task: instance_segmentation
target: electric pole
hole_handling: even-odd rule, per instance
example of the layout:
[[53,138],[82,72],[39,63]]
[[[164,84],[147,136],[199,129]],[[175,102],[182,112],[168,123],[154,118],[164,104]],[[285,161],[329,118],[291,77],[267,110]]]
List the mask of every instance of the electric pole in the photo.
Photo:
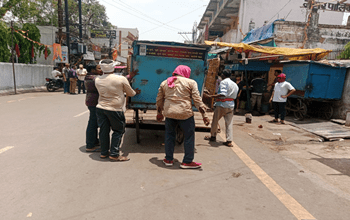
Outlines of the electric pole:
[[13,71],[14,87],[14,92],[16,95],[16,85],[15,74],[14,59],[14,55],[13,50],[14,50],[13,35],[13,21],[11,21],[11,25],[12,41],[12,46],[11,51],[12,63]]
[[79,9],[79,37],[81,43],[82,41],[82,8],[81,1],[83,0],[77,0],[80,2],[78,3]]
[[65,17],[66,23],[66,41],[68,49],[67,55],[68,59],[68,63],[69,63],[70,55],[69,57],[70,53],[70,40],[69,25],[69,20],[68,5],[68,0],[65,0],[65,9],[66,19]]
[[58,28],[59,26],[58,31],[59,44],[62,44],[62,34],[63,18],[63,13],[62,4],[62,0],[58,0]]

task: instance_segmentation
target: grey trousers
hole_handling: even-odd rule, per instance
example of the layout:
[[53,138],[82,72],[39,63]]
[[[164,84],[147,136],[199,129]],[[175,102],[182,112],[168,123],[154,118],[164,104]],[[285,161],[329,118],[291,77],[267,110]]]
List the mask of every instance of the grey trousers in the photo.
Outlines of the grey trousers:
[[252,95],[251,100],[251,106],[253,110],[256,103],[257,105],[257,110],[259,111],[261,110],[261,106],[262,96],[263,95],[251,94]]
[[216,137],[217,133],[218,125],[219,120],[223,117],[224,117],[225,123],[226,137],[226,141],[233,141],[233,108],[230,108],[216,107],[214,111],[214,113],[211,126],[211,135],[212,137]]

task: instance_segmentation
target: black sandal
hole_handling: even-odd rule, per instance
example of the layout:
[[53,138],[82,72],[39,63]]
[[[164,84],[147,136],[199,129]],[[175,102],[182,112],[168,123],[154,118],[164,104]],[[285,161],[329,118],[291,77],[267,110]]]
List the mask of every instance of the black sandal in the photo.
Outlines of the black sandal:
[[225,141],[227,142],[223,142],[223,145],[230,147],[232,147],[233,146],[231,141]]
[[209,136],[205,136],[204,139],[204,140],[208,140],[214,142],[216,141],[216,137]]

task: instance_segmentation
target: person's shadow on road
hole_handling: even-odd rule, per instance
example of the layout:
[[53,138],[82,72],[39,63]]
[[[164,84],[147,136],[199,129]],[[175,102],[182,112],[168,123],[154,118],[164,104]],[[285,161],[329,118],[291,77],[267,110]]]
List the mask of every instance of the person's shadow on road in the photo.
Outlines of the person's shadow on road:
[[106,162],[110,161],[108,158],[104,159],[100,158],[100,152],[86,152],[86,145],[84,145],[80,147],[79,150],[83,153],[89,154],[89,157],[94,160],[102,162]]

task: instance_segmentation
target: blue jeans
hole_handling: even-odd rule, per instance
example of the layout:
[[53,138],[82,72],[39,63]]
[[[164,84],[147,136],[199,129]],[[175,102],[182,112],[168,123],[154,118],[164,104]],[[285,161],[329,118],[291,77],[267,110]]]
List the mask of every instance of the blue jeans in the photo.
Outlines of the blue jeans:
[[88,108],[90,113],[89,118],[89,119],[86,131],[86,147],[87,149],[91,149],[95,147],[95,144],[99,143],[98,136],[98,125],[96,111],[96,107],[91,107],[89,106]]
[[68,78],[67,79],[64,83],[64,93],[69,93],[70,83],[70,82]]
[[177,123],[180,126],[184,133],[184,146],[185,154],[182,162],[185,163],[190,163],[193,161],[194,157],[195,132],[195,123],[194,118],[193,116],[185,120],[180,120],[168,118],[165,119],[165,149],[166,159],[172,161],[173,159],[174,150],[176,138],[176,127]]
[[84,80],[78,80],[78,84],[77,82],[78,86],[78,93],[79,95],[82,89],[84,94],[85,94],[85,84]]
[[[98,108],[96,108],[98,124],[100,128],[99,136],[101,145],[101,155],[108,155],[108,150],[110,150],[109,155],[115,157],[119,157],[119,149],[122,139],[123,135],[125,132],[125,124],[126,126],[124,112],[120,111],[110,111]],[[112,128],[113,134],[112,133],[111,145],[110,142],[110,131]]]
[[275,119],[278,119],[279,118],[279,114],[281,115],[280,118],[282,120],[284,120],[286,113],[285,106],[286,108],[286,102],[273,102],[274,113],[275,115]]

